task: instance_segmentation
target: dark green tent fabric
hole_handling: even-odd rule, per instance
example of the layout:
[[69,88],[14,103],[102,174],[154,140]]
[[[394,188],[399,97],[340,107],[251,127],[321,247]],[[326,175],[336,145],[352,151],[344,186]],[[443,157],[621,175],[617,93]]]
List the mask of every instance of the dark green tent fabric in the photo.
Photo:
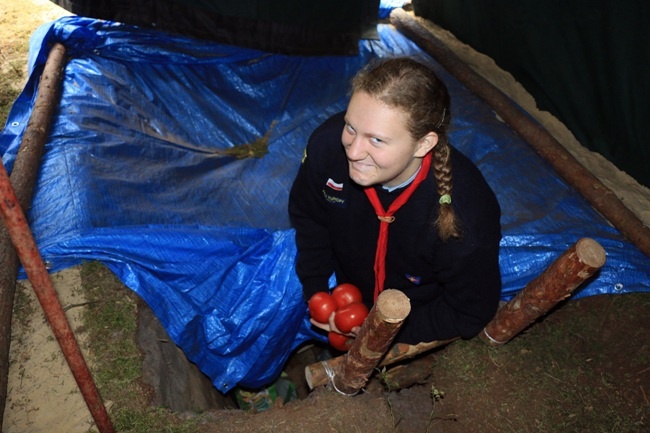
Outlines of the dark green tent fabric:
[[511,73],[535,98],[540,109],[550,112],[565,124],[585,147],[601,154],[643,185],[650,186],[650,83],[650,3],[645,0],[547,0],[542,2],[529,0],[413,0],[414,12],[451,32],[460,40],[492,58],[503,69]]
[[165,31],[269,52],[297,55],[356,55],[360,36],[374,29],[378,20],[379,0],[282,0],[278,1],[258,0],[50,0],[76,15],[107,20]]

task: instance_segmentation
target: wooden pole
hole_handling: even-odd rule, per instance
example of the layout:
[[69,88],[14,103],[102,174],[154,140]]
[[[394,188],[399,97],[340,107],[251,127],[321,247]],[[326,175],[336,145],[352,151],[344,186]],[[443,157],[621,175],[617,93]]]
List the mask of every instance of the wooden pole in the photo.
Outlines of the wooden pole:
[[22,210],[3,165],[0,165],[0,214],[13,244],[53,333],[56,338],[84,399],[98,428],[101,433],[114,433],[114,429],[109,418],[93,379],[53,285],[28,224],[25,214]]
[[[404,293],[398,290],[389,289],[381,292],[348,352],[340,357],[341,361],[334,364],[329,364],[329,360],[320,364],[322,373],[331,380],[332,387],[343,394],[350,395],[356,394],[367,382],[370,375],[386,352],[410,311],[410,302]],[[308,385],[314,389],[312,371],[308,365],[305,372]]]
[[584,238],[578,241],[568,249],[559,257],[540,275],[529,283],[511,300],[501,308],[480,334],[483,339],[492,345],[500,345],[507,342],[538,318],[545,314],[562,300],[568,297],[579,286],[605,264],[606,254],[603,248],[594,239]]
[[[428,342],[415,345],[410,345],[402,343],[396,343],[391,346],[377,366],[389,366],[404,360],[412,358],[435,348],[445,346],[458,338],[453,339]],[[345,354],[344,355],[322,362],[312,364],[306,367],[305,374],[309,388],[313,389],[319,386],[327,385],[329,381],[328,371],[340,371],[345,360]]]
[[[44,147],[50,127],[52,117],[58,104],[61,84],[64,73],[66,48],[58,42],[51,49],[40,80],[37,97],[14,164],[10,180],[21,208],[26,212],[30,205]],[[0,426],[2,425],[7,393],[10,345],[11,341],[11,324],[16,283],[19,266],[19,261],[5,226],[0,219]]]
[[389,391],[393,391],[407,388],[416,384],[424,384],[434,371],[433,368],[435,354],[429,354],[411,360],[407,363],[403,363],[393,366],[388,369],[383,369],[379,377],[380,381],[386,386]]
[[431,350],[448,344],[458,339],[459,337],[452,339],[428,342],[423,342],[416,345],[410,345],[402,343],[396,343],[391,347],[384,358],[380,363],[380,366],[385,366],[394,364],[401,361],[415,357]]
[[510,98],[470,68],[426,28],[422,23],[423,19],[415,17],[402,9],[394,9],[390,16],[391,23],[400,31],[436,60],[472,92],[484,100],[511,128],[534,148],[543,158],[549,162],[563,179],[577,191],[599,212],[631,242],[639,248],[646,256],[650,257],[650,229],[617,198],[615,194],[576,160],[551,134],[538,124],[532,121],[526,113],[512,102]]

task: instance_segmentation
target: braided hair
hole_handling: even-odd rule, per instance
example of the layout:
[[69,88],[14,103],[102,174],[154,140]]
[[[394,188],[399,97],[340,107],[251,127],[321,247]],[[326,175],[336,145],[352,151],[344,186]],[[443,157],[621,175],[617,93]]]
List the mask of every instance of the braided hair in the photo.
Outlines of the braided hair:
[[366,66],[352,81],[352,92],[364,92],[389,106],[401,109],[408,115],[407,129],[414,140],[418,140],[430,132],[438,134],[438,142],[433,151],[432,170],[436,181],[439,206],[438,216],[435,222],[439,236],[443,241],[460,237],[460,232],[451,203],[453,180],[448,137],[447,133],[450,123],[450,98],[447,88],[431,68],[410,57],[395,57],[375,61]]

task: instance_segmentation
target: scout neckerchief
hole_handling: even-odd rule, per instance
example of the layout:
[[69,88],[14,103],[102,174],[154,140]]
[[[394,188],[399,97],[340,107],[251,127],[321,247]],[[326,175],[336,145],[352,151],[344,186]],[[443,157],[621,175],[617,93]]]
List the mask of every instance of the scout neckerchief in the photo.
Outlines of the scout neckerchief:
[[386,212],[380,202],[374,187],[366,187],[364,190],[374,209],[380,222],[380,226],[377,246],[374,265],[375,281],[374,298],[375,302],[383,289],[385,278],[385,259],[387,247],[389,224],[395,220],[394,213],[405,204],[418,186],[427,176],[431,163],[432,156],[429,152],[423,159],[419,172],[413,181],[393,202]]

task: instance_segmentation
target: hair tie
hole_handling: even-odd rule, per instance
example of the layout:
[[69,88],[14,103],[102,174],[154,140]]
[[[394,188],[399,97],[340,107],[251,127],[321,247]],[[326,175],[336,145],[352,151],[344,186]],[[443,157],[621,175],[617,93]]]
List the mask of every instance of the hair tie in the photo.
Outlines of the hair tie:
[[441,127],[442,124],[445,119],[446,112],[446,108],[443,108],[442,116],[440,120],[436,126],[435,128],[437,129]]
[[440,195],[439,204],[443,205],[444,204],[450,205],[452,201],[451,198],[451,197],[449,194],[445,194],[441,196]]

